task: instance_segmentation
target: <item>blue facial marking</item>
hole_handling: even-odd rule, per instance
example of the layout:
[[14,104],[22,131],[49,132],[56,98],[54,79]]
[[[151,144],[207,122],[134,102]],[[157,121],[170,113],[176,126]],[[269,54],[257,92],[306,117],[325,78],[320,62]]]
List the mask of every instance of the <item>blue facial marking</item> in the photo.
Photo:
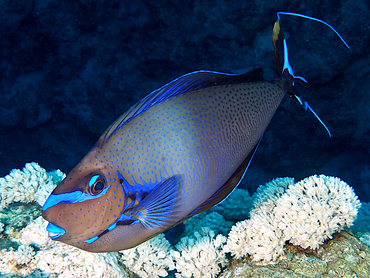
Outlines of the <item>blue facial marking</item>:
[[42,212],[60,203],[65,204],[83,202],[87,200],[90,200],[95,199],[100,197],[106,193],[110,187],[110,185],[109,185],[97,195],[93,196],[87,193],[86,193],[79,191],[75,191],[67,193],[55,195],[53,194],[50,195],[44,204],[42,208]]
[[74,201],[79,199],[82,196],[83,192],[79,191],[73,191],[75,192],[66,193],[57,195],[51,194],[45,202],[42,208],[42,211],[44,211],[51,207],[52,207],[60,203],[74,203]]

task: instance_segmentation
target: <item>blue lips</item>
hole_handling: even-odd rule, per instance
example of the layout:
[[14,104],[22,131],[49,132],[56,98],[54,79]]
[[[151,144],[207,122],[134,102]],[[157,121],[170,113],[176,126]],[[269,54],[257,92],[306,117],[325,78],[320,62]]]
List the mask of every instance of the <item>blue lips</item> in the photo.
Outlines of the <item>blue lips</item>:
[[48,232],[49,237],[52,239],[56,239],[63,235],[66,231],[63,229],[51,223],[49,223],[46,228],[46,229]]

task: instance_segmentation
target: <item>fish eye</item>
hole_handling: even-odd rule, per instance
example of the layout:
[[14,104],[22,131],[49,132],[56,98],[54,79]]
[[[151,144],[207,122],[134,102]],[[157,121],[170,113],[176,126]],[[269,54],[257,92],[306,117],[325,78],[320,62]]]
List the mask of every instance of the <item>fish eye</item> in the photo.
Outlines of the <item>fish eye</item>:
[[91,177],[88,184],[89,188],[89,193],[92,195],[96,195],[100,193],[105,187],[106,181],[103,175],[95,175]]

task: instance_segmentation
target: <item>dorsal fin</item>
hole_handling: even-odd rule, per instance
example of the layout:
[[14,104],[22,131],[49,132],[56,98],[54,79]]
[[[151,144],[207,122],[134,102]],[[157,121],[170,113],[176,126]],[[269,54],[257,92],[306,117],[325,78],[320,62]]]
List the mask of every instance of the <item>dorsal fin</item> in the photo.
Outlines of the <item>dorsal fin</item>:
[[122,115],[104,132],[97,145],[101,147],[115,132],[117,130],[141,113],[146,111],[157,104],[164,102],[166,100],[191,91],[202,89],[213,86],[227,85],[234,84],[239,84],[249,82],[263,81],[262,70],[259,66],[254,69],[244,74],[232,74],[209,71],[198,71],[186,74],[170,82],[149,94],[139,102],[131,107],[129,110]]

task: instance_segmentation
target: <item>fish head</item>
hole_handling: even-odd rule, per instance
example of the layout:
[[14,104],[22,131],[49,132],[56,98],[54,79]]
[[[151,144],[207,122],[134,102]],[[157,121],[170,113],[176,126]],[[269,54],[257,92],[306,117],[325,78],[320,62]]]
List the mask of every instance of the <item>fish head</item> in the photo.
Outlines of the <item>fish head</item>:
[[[126,201],[122,187],[118,178],[108,171],[105,167],[96,163],[91,163],[90,158],[85,157],[66,177],[54,190],[48,198],[42,208],[42,215],[48,222],[47,230],[51,239],[63,242],[82,249],[86,250],[88,246],[103,234],[113,229],[122,213],[125,201]],[[85,163],[87,159],[89,163]]]

